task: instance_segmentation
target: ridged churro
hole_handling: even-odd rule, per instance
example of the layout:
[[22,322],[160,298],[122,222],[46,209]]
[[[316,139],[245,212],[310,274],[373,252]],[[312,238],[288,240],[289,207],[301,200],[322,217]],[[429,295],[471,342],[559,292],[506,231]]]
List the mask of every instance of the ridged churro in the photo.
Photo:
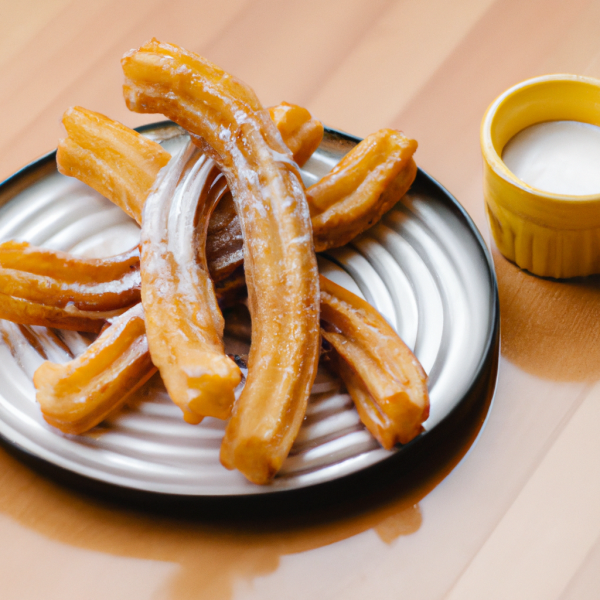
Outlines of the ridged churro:
[[388,450],[397,443],[405,444],[414,438],[421,430],[421,426],[429,414],[429,399],[427,389],[427,377],[416,357],[386,321],[370,304],[340,286],[321,276],[321,316],[323,324],[322,335],[333,347],[342,361],[339,371],[354,401],[362,421],[378,441]]
[[322,123],[312,118],[308,110],[302,107],[284,102],[268,109],[271,118],[276,125],[287,147],[292,151],[293,157],[298,166],[302,167],[318,147],[322,141],[324,130]]
[[396,130],[382,129],[362,140],[325,177],[306,190],[310,208],[315,248],[318,252],[344,245],[378,221],[408,190],[415,179],[417,168],[412,158],[418,143]]
[[137,304],[114,321],[80,356],[64,364],[45,362],[34,373],[34,382],[37,392],[36,396],[46,421],[65,433],[78,434],[86,431],[100,422],[111,412],[123,404],[129,395],[149,379],[156,370],[151,361],[146,338],[142,304]]
[[[190,143],[162,171],[144,206],[141,249],[142,301],[145,311],[148,342],[154,364],[158,367],[171,399],[180,407],[187,422],[197,424],[206,416],[225,419],[230,416],[234,400],[234,391],[241,379],[239,367],[225,355],[222,338],[224,324],[207,266],[205,253],[206,237],[210,215],[226,189],[225,182],[214,163]],[[223,181],[221,186],[210,185],[219,178]]]
[[212,156],[226,177],[234,199],[244,238],[244,263],[255,336],[250,352],[246,385],[236,404],[222,444],[221,459],[225,467],[238,469],[254,483],[268,483],[280,468],[291,447],[301,424],[317,367],[319,351],[319,328],[318,275],[312,242],[310,217],[299,172],[288,148],[280,142],[281,138],[267,112],[263,110],[252,90],[208,61],[179,47],[154,40],[123,57],[122,64],[126,79],[124,94],[129,108],[135,111],[163,113],[190,132]]
[[160,169],[168,163],[171,155],[158,144],[135,131],[105,116],[81,107],[72,107],[63,114],[63,123],[69,136],[59,141],[57,153],[57,165],[60,172],[66,175],[75,177],[87,184],[118,205],[131,217],[141,224],[141,212],[143,204]]
[[90,259],[75,257],[67,253],[35,247],[23,242],[8,241],[0,244],[0,317],[18,323],[96,332],[101,329],[106,319],[120,314],[140,300],[139,253],[137,247],[118,256],[105,259]]

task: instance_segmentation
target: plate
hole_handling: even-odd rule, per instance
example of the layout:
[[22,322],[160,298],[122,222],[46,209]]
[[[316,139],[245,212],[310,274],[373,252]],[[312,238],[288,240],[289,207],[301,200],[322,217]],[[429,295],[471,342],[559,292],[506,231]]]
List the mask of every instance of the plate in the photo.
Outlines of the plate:
[[[381,448],[365,429],[340,381],[320,370],[300,434],[280,473],[270,486],[256,486],[220,465],[218,457],[224,422],[208,418],[195,427],[185,423],[178,408],[172,404],[158,377],[153,378],[127,407],[90,432],[79,436],[65,435],[46,424],[36,403],[32,374],[43,359],[29,341],[32,332],[51,360],[56,349],[44,328],[30,328],[29,339],[16,325],[1,321],[0,334],[16,336],[17,344],[0,343],[0,435],[5,444],[52,472],[73,475],[77,480],[127,490],[181,497],[229,497],[268,494],[309,488],[403,460],[413,460],[414,451],[435,443],[436,434],[455,426],[478,406],[482,388],[493,378],[492,361],[497,360],[499,317],[496,280],[489,252],[469,216],[446,190],[420,169],[411,190],[378,224],[346,246],[318,256],[321,272],[366,299],[378,309],[416,354],[429,376],[431,412],[423,433],[407,445],[388,451]],[[56,172],[55,151],[24,168],[0,185],[0,241],[14,239],[89,256],[109,256],[133,246],[139,237],[138,226],[118,208],[83,184]],[[328,128],[321,146],[301,171],[308,186],[330,170],[360,139]],[[168,121],[139,128],[146,135],[168,147],[176,143],[181,130]],[[90,344],[86,337],[73,332],[58,333],[75,354]]]

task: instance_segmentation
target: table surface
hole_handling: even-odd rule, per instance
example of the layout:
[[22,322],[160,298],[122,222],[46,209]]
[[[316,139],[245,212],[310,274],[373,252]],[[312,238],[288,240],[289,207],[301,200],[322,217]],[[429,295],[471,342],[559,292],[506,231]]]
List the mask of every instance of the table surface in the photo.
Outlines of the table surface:
[[[38,475],[0,449],[0,568],[3,598],[12,599],[272,599],[512,599],[577,600],[600,597],[600,578],[600,282],[598,277],[564,283],[544,280],[523,273],[496,253],[494,257],[500,291],[502,343],[497,390],[488,420],[473,444],[469,437],[422,473],[383,497],[321,518],[252,523],[175,519],[125,509],[72,492]],[[54,147],[61,134],[60,118],[66,107],[79,104],[136,127],[157,117],[128,113],[121,97],[120,56],[153,36],[195,50],[252,85],[265,106],[284,100],[303,105],[326,124],[362,136],[382,127],[400,128],[419,141],[418,163],[454,193],[489,239],[483,208],[479,124],[487,105],[506,88],[529,77],[558,71],[600,77],[600,1],[582,0],[232,0],[4,0],[0,14],[0,174],[2,178]]]

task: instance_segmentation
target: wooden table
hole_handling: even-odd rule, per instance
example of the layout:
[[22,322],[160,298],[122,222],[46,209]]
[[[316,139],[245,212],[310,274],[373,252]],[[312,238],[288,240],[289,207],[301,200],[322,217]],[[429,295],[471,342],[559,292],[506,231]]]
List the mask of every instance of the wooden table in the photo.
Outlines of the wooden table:
[[[72,492],[40,476],[0,450],[0,596],[4,599],[268,599],[468,599],[581,600],[600,596],[600,278],[562,283],[534,278],[495,255],[502,311],[502,351],[497,389],[491,413],[478,438],[399,491],[336,516],[262,528],[174,520],[123,509]],[[327,124],[362,136],[381,127],[397,127],[419,140],[418,163],[456,195],[488,238],[482,196],[479,124],[485,108],[504,89],[525,78],[551,72],[569,72],[600,77],[600,0],[582,0],[317,0],[24,0],[3,3],[0,15],[0,174],[2,178],[57,145],[60,115],[69,106],[79,104],[136,127],[157,117],[128,113],[121,97],[120,56],[152,36],[196,50],[253,85],[265,106],[286,100],[306,106]]]

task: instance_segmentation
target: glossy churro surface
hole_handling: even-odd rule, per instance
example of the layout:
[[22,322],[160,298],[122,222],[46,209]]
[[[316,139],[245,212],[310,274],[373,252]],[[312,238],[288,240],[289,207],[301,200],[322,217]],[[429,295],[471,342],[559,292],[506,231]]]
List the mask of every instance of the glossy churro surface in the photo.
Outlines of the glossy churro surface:
[[124,97],[131,111],[163,113],[201,139],[201,144],[222,170],[232,191],[244,238],[244,263],[255,338],[250,350],[248,379],[228,425],[221,453],[222,463],[229,468],[238,468],[254,483],[268,483],[280,468],[296,436],[305,413],[307,400],[317,370],[319,337],[318,320],[319,310],[317,273],[308,208],[298,169],[268,113],[262,107],[250,88],[201,57],[176,46],[153,40],[140,49],[125,56],[122,63],[125,76]]
[[59,142],[57,154],[57,164],[60,172],[69,176],[76,177],[116,203],[130,216],[140,223],[143,204],[160,169],[166,165],[171,155],[158,144],[112,120],[98,113],[79,107],[72,107],[65,112],[62,121],[68,136]]
[[334,361],[365,425],[384,447],[389,450],[398,443],[406,444],[417,436],[429,414],[429,402],[427,388],[427,377],[418,360],[389,324],[370,304],[321,275],[320,279],[321,297],[321,318],[324,323],[321,336],[331,344],[338,355]]
[[307,198],[311,211],[314,241],[316,250],[321,251],[341,246],[378,222],[381,217],[405,195],[415,179],[417,168],[412,156],[417,149],[417,142],[405,136],[402,132],[391,130],[379,130],[363,140],[354,148],[324,177],[307,190]]
[[145,311],[148,342],[153,362],[158,368],[171,398],[180,407],[187,423],[197,424],[206,416],[225,419],[230,416],[234,401],[234,391],[241,380],[240,368],[225,354],[222,336],[224,325],[205,257],[206,237],[210,215],[225,191],[224,181],[218,190],[213,184],[220,175],[215,164],[192,145],[190,140],[162,172],[144,206],[141,248],[142,301]]
[[118,409],[136,389],[142,386],[156,371],[149,354],[142,305],[138,304],[122,315],[79,356],[65,364],[46,362],[34,373],[34,384],[37,390],[37,398],[46,421],[65,433],[74,434],[83,433],[99,423],[110,413]]

